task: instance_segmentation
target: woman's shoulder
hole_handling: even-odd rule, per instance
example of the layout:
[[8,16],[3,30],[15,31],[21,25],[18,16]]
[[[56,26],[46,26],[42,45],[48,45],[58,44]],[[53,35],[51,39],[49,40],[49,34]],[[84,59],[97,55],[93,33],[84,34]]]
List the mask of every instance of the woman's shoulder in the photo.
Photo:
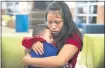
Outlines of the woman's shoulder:
[[74,34],[71,36],[67,37],[65,41],[72,40],[80,41],[81,40],[81,36],[78,34]]
[[82,45],[82,43],[81,36],[78,34],[73,34],[73,35],[68,37],[65,41],[65,44],[71,44],[75,46],[80,50]]

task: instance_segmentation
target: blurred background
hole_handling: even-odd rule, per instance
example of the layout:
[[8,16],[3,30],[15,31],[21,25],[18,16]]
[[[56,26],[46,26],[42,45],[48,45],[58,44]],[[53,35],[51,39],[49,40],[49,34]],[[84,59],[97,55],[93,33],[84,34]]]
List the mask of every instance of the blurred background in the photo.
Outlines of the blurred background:
[[[23,37],[27,36],[31,36],[32,32],[32,30],[35,24],[45,24],[45,18],[44,16],[46,8],[53,0],[49,0],[39,1],[34,0],[28,1],[30,0],[25,0],[21,1],[17,0],[11,1],[13,0],[2,0],[1,5],[1,14],[0,25],[2,37],[1,46],[1,68],[24,68],[24,67],[21,60],[24,55],[24,48],[21,44]],[[86,68],[104,68],[104,60],[103,62],[104,56],[104,19],[104,9],[105,7],[104,2],[103,2],[99,0],[90,0],[86,1],[82,0],[77,0],[67,1],[63,0],[66,2],[69,7],[72,13],[73,19],[76,25],[80,30],[83,37],[83,49],[78,58],[78,61],[77,68],[80,66],[84,66]],[[83,67],[80,67],[81,68]]]

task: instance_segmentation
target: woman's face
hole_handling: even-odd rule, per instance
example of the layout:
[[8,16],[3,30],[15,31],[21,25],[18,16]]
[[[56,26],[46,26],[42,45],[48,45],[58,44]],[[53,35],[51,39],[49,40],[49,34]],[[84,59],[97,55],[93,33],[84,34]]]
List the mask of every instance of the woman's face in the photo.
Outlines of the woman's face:
[[49,11],[47,15],[47,24],[49,28],[53,34],[57,34],[61,31],[63,24],[63,20],[59,11]]

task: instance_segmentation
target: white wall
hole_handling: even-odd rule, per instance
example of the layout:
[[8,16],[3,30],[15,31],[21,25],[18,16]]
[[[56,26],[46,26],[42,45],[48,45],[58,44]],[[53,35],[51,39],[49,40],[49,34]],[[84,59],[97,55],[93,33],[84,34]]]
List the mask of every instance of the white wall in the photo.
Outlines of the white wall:
[[70,8],[75,8],[76,4],[76,2],[65,2],[69,7]]

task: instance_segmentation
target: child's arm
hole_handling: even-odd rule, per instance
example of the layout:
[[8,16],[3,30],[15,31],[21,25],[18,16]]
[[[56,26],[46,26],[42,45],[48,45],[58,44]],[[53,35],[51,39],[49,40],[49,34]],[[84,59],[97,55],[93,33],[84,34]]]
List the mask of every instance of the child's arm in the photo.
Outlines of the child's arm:
[[31,48],[33,43],[35,43],[33,41],[33,37],[24,37],[22,41],[22,45],[26,48],[30,49]]
[[42,38],[38,37],[24,37],[22,41],[22,45],[27,48],[30,49],[34,43],[40,41],[41,42],[46,41]]
[[[27,48],[26,47],[24,51],[25,55],[30,52],[30,49]],[[24,68],[28,68],[28,66],[26,65],[24,65]]]

